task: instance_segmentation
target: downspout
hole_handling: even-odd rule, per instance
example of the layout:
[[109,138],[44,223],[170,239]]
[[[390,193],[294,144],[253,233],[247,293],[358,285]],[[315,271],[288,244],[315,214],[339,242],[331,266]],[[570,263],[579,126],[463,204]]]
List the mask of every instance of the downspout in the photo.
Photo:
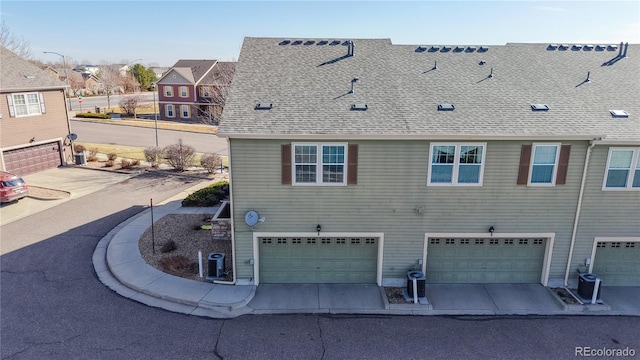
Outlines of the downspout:
[[232,268],[233,276],[231,281],[214,281],[215,284],[235,285],[237,280],[236,259],[235,235],[234,218],[234,210],[233,191],[231,175],[231,153],[230,138],[227,138],[228,152],[229,183],[230,209],[231,216],[230,220],[231,224],[231,234]]
[[587,149],[581,182],[575,217],[574,222],[571,238],[570,246],[566,269],[564,280],[564,287],[566,288],[568,285],[568,281],[575,242],[577,235],[578,225],[580,217],[582,202],[586,180],[588,169],[591,152],[596,143],[596,141],[600,139],[595,139],[590,141],[590,145]]

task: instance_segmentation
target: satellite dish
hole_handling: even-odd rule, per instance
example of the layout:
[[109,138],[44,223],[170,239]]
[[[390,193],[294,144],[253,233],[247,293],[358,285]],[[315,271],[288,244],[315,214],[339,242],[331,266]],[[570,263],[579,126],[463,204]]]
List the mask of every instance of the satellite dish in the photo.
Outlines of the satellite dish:
[[72,141],[75,141],[77,138],[77,134],[73,133],[69,133],[67,136],[68,139]]
[[253,210],[249,210],[245,215],[245,222],[248,226],[252,227],[256,225],[259,221],[259,216],[257,212]]

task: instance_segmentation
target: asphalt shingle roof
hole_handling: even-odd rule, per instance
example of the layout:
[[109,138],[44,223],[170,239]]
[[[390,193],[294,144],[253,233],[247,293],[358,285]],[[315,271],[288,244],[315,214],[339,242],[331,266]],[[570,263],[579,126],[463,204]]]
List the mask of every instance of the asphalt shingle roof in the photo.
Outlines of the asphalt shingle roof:
[[[393,45],[389,39],[353,39],[355,56],[348,56],[344,38],[336,45],[318,43],[321,39],[303,39],[299,45],[294,45],[294,38],[245,38],[218,134],[233,137],[288,137],[439,138],[588,138],[599,136],[640,140],[640,44],[630,44],[626,50],[628,57],[619,58],[620,46],[615,49],[586,48],[549,49],[549,44],[530,44],[512,43],[496,46],[485,46],[486,51],[480,51],[480,45],[451,45],[449,51],[443,52],[443,45],[403,45]],[[624,110],[631,115],[627,118],[614,118],[608,111],[614,109]],[[437,105],[444,103],[454,104],[455,111],[437,111]],[[254,110],[256,103],[273,103],[272,110]],[[549,111],[532,111],[530,104],[548,104]],[[367,111],[350,111],[352,104],[367,104]],[[349,93],[352,79],[357,78],[353,93]]]
[[172,68],[180,73],[184,77],[188,80],[195,84],[201,81],[201,80],[217,62],[217,60],[180,60],[176,62]]
[[65,88],[66,84],[52,76],[49,73],[17,55],[11,51],[5,48],[0,46],[0,91],[5,92],[28,91],[33,90],[56,89]]

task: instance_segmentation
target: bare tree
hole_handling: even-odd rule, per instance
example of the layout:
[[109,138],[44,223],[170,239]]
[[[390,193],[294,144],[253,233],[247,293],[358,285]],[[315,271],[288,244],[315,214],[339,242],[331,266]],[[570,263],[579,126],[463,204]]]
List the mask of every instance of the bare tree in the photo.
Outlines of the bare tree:
[[19,56],[25,59],[32,59],[32,53],[29,41],[23,38],[19,38],[16,34],[12,32],[2,19],[0,22],[0,45],[10,50],[15,53]]
[[85,88],[85,80],[82,74],[79,73],[74,71],[67,71],[67,72],[69,79],[69,84],[72,96],[74,96],[79,93],[81,92],[81,90]]
[[123,88],[122,79],[119,72],[115,70],[110,66],[101,66],[98,76],[102,83],[105,92],[107,97],[108,109],[111,109],[110,96],[115,93],[121,93]]
[[201,122],[212,125],[218,125],[221,118],[222,113],[231,85],[235,71],[236,62],[218,62],[208,77],[203,83],[201,92],[198,98],[198,115]]
[[128,95],[121,99],[119,104],[123,112],[124,112],[128,115],[133,115],[135,119],[136,113],[136,111],[139,105],[140,101],[140,96],[136,94],[132,94],[134,95]]

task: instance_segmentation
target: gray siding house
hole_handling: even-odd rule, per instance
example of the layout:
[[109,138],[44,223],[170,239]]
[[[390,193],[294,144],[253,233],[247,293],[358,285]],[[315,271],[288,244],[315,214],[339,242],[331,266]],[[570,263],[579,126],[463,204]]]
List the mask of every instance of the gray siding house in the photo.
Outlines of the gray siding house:
[[640,285],[640,45],[619,44],[509,44],[498,46],[464,45],[394,45],[389,39],[319,39],[245,38],[218,134],[228,139],[231,175],[232,234],[235,281],[240,284],[281,283],[373,283],[383,286],[396,286],[405,283],[407,270],[424,270],[427,283],[539,283],[546,286],[576,285],[579,271],[591,271],[601,276],[604,285]]

